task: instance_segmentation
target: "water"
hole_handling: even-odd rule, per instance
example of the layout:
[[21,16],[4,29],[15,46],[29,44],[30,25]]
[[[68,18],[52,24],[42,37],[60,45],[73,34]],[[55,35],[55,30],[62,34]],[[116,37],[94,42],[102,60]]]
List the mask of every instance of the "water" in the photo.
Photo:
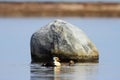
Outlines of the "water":
[[2,3],[2,1],[7,2],[120,2],[120,0],[0,0]]
[[65,66],[59,67],[50,68],[40,67],[42,65],[38,64],[35,64],[31,66],[31,74],[32,72],[31,79],[34,80],[81,80],[79,79],[86,80],[96,80],[96,77],[94,76],[98,76],[96,74],[98,73],[97,68],[98,68],[97,64],[89,64],[85,63],[87,64],[77,64],[74,66],[67,66],[67,63]]
[[120,53],[119,49],[120,49],[119,45],[120,45],[119,40],[120,42],[120,19],[118,18],[66,18],[60,18],[73,24],[77,26],[82,29],[95,44],[97,47],[99,51],[100,57],[99,63],[97,64],[88,63],[86,64],[78,63],[74,66],[63,66],[60,68],[47,68],[41,67],[41,64],[30,64],[31,60],[30,53],[30,39],[32,34],[41,27],[54,20],[57,17],[51,18],[53,17],[49,18],[0,18],[0,56],[0,80],[118,80],[120,79],[119,75],[120,73],[120,69],[119,71],[120,63],[117,61],[120,61],[119,54]]

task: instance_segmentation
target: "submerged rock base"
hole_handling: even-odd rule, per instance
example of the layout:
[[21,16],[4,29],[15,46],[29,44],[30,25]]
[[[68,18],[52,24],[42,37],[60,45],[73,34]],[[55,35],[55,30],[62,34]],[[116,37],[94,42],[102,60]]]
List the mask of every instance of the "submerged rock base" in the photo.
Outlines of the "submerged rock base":
[[31,50],[32,62],[46,62],[51,61],[54,56],[56,56],[60,58],[61,62],[67,62],[71,60],[74,60],[76,62],[98,62],[99,56],[97,48],[95,46],[85,34],[82,30],[69,23],[62,20],[58,20],[58,19],[50,23],[44,27],[41,27],[40,30],[39,30],[32,35],[31,40]]
[[[99,58],[98,55],[97,56],[90,56],[90,57],[89,56],[85,56],[85,55],[84,56],[79,56],[79,58],[76,58],[76,59],[75,58],[69,58],[69,56],[62,56],[62,55],[54,55],[60,58],[60,62],[69,62],[70,60],[73,60],[74,62],[81,62],[81,63],[86,63],[89,62],[89,63],[98,63],[99,62]],[[40,58],[40,57],[37,56],[35,55],[31,55],[32,56],[32,63],[41,63],[41,62],[48,62],[54,60],[52,58],[53,58],[53,56],[45,56]],[[61,58],[64,57],[64,58]],[[65,59],[66,58],[66,59]]]

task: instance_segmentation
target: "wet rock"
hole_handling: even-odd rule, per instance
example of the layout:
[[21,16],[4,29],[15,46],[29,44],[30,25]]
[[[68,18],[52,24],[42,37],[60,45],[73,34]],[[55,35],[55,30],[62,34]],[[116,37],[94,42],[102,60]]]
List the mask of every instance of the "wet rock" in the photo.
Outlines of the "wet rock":
[[32,62],[47,62],[52,60],[52,57],[56,56],[59,57],[62,62],[64,62],[72,60],[79,62],[94,62],[98,61],[98,57],[99,57],[98,51],[94,44],[91,41],[85,34],[82,30],[75,26],[69,23],[62,20],[56,20],[54,21],[43,27],[42,27],[32,35],[31,40],[31,52]]

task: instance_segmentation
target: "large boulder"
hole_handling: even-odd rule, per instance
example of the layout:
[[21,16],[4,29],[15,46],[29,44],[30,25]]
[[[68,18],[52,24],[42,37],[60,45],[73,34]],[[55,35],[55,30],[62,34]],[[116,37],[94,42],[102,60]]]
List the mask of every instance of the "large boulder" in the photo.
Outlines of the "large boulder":
[[40,28],[40,30],[39,30],[32,35],[31,40],[31,52],[32,62],[45,62],[53,59],[51,58],[55,56],[59,57],[62,62],[66,62],[67,61],[72,60],[80,62],[94,62],[98,61],[98,57],[99,57],[97,48],[95,46],[91,41],[85,34],[82,30],[75,26],[69,23],[62,20],[56,20],[52,22],[45,26]]

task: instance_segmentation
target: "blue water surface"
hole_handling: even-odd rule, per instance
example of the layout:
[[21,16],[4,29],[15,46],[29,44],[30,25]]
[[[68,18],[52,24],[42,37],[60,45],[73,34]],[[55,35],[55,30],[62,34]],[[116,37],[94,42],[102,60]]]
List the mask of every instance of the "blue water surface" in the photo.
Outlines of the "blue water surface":
[[[120,62],[119,64],[120,58],[119,59],[120,53],[120,46],[119,48],[120,42],[119,44],[120,38],[120,19],[118,18],[69,18],[67,17],[63,18],[59,18],[71,23],[71,24],[75,25],[84,31],[88,37],[92,40],[98,49],[99,51],[100,56],[99,63],[97,64],[76,64],[76,66],[72,67],[65,66],[61,67],[60,72],[61,70],[61,74],[55,74],[54,69],[48,68],[41,68],[40,64],[30,64],[31,60],[30,49],[30,39],[32,34],[41,27],[56,19],[57,19],[57,17],[45,18],[39,17],[41,18],[0,18],[0,67],[0,80],[49,80],[76,80],[119,80],[120,78],[119,76],[120,72],[119,68],[120,66]],[[45,73],[48,72],[47,75],[49,76],[45,77]]]

